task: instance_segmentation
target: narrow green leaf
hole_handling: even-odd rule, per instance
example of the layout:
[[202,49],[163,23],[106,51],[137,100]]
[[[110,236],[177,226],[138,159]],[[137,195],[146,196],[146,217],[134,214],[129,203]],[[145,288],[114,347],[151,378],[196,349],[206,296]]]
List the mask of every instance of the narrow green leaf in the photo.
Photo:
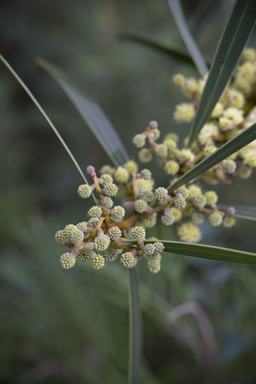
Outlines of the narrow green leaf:
[[[188,64],[195,66],[194,61],[191,57],[186,48],[181,46],[177,44],[165,42],[158,39],[148,34],[136,31],[124,30],[120,30],[117,35],[122,39],[135,42],[149,47],[157,50],[173,58],[175,58]],[[204,57],[204,59],[209,67],[210,67],[212,61],[209,57]]]
[[[238,207],[234,207],[236,212],[235,215],[235,217],[248,220],[255,221],[256,221],[256,207],[242,206],[236,206]],[[228,208],[231,206],[225,205],[219,205],[218,203],[218,209],[224,211]]]
[[249,127],[245,129],[235,137],[226,143],[211,155],[206,158],[186,173],[180,177],[177,181],[167,188],[170,192],[176,189],[180,186],[187,183],[211,168],[242,148],[248,144],[252,141],[256,139],[256,124],[254,124]]
[[204,59],[195,42],[189,30],[186,22],[184,16],[180,2],[180,0],[168,0],[168,3],[171,10],[174,18],[181,34],[188,50],[198,70],[202,77],[208,72],[208,69],[205,63]]
[[128,269],[129,283],[129,367],[128,384],[140,384],[139,376],[141,359],[142,347],[142,325],[140,304],[139,297],[138,286],[138,282],[135,269]]
[[[34,96],[11,66],[10,65],[4,58],[0,53],[0,58],[1,60],[16,79],[28,95],[39,110],[56,135],[67,152],[77,169],[85,183],[88,184],[88,182],[85,176],[77,162],[75,158],[57,129],[51,121],[50,119],[39,103]],[[92,195],[94,200],[97,205],[97,201],[93,193]]]
[[54,78],[68,97],[80,114],[83,119],[87,124],[116,167],[117,167],[130,159],[122,142],[111,123],[105,114],[97,104],[88,98],[83,96],[76,88],[62,71],[54,65],[51,64],[40,58],[36,58],[36,63],[40,66]]
[[230,78],[253,27],[256,19],[256,0],[237,0],[234,6],[224,31],[212,64],[197,111],[196,115],[191,127],[188,145],[190,147],[196,138],[199,132],[210,116],[214,108],[225,88]]
[[[163,243],[165,247],[164,251],[169,253],[180,254],[188,256],[219,261],[233,262],[235,263],[256,265],[256,254],[242,251],[225,248],[212,246],[195,244],[191,243],[187,243],[172,241],[158,240]],[[145,241],[145,243],[152,243],[152,241]]]

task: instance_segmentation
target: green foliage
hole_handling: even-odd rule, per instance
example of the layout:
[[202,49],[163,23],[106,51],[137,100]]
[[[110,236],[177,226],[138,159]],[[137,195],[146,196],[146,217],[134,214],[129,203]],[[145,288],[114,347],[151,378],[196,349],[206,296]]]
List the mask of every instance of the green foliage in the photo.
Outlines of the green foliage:
[[174,18],[188,50],[195,64],[195,65],[202,77],[206,75],[208,71],[207,67],[203,58],[189,30],[183,14],[182,8],[179,0],[168,0],[168,3],[171,9]]
[[[177,44],[163,41],[156,38],[148,34],[142,32],[126,30],[119,30],[118,33],[118,37],[121,39],[138,43],[142,45],[147,46],[156,50],[162,53],[180,61],[194,66],[195,64],[193,59],[185,48]],[[205,56],[205,60],[209,67],[211,64],[211,59]]]

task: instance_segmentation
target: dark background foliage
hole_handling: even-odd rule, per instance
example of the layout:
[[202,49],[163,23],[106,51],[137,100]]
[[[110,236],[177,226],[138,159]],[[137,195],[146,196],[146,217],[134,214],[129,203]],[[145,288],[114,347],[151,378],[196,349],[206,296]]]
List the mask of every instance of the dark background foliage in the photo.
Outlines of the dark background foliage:
[[[0,112],[1,118],[0,141],[1,158],[0,221],[1,240],[0,279],[0,383],[121,383],[126,381],[128,353],[128,303],[126,270],[116,262],[97,272],[85,264],[66,272],[59,267],[59,258],[63,248],[54,242],[54,233],[69,223],[83,221],[90,203],[79,199],[76,191],[81,179],[67,155],[43,118],[27,96],[2,63],[0,69]],[[82,92],[97,101],[115,126],[132,158],[137,159],[137,151],[131,144],[132,137],[145,129],[149,120],[157,119],[163,135],[173,130],[184,138],[188,132],[188,125],[177,125],[172,118],[175,105],[185,99],[172,84],[172,76],[179,71],[188,76],[199,76],[194,68],[138,45],[117,39],[116,33],[121,27],[142,31],[167,41],[182,43],[166,1],[145,0],[141,2],[120,0],[66,1],[1,0],[1,52],[36,96],[65,139],[83,169],[91,163],[98,169],[109,160],[94,137],[53,79],[34,63],[34,58],[40,56],[60,66],[80,88]],[[149,275],[144,264],[138,267],[141,299],[143,311],[144,339],[142,382],[154,383],[254,383],[256,379],[255,362],[255,271],[253,267],[213,262],[166,254],[161,272],[156,276]],[[182,3],[190,28],[202,52],[212,57],[234,1],[186,1]],[[240,220],[232,230],[213,229],[205,225],[203,243],[255,251],[255,224]],[[214,354],[208,341],[203,342],[195,315],[187,315],[168,326],[166,319],[168,312],[179,305],[189,302],[198,303],[205,312],[214,330],[218,351]],[[255,174],[251,179],[241,183],[236,180],[232,186],[216,187],[222,203],[233,205],[254,205]],[[158,227],[156,236],[168,239],[175,237],[175,232]],[[155,178],[162,186],[164,174]],[[255,33],[249,43],[255,48]]]

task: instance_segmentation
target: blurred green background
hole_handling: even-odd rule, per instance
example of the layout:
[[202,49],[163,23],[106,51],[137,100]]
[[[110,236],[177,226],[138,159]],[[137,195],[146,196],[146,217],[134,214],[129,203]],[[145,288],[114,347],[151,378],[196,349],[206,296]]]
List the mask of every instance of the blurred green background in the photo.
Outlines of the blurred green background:
[[[126,383],[128,358],[128,305],[127,272],[117,261],[96,272],[86,263],[68,271],[62,270],[58,262],[63,248],[55,243],[53,234],[67,224],[84,220],[90,203],[79,198],[76,191],[81,179],[63,148],[37,109],[2,63],[0,69],[0,151],[1,155],[0,172],[0,224],[1,242],[0,275],[0,383],[28,384],[41,383]],[[143,31],[161,39],[183,44],[166,1],[146,0],[140,2],[133,0],[60,1],[1,0],[1,54],[8,60],[37,98],[63,136],[84,171],[87,165],[92,164],[98,169],[109,160],[94,137],[54,80],[33,62],[39,56],[61,66],[84,93],[99,103],[119,133],[131,157],[137,161],[137,152],[131,143],[132,137],[145,129],[150,120],[158,120],[162,135],[172,131],[179,133],[183,139],[188,133],[188,126],[175,123],[172,117],[175,105],[185,99],[171,83],[174,73],[181,72],[188,76],[199,76],[194,68],[138,45],[117,39],[116,32],[121,28]],[[165,254],[160,274],[151,276],[143,263],[137,269],[139,278],[144,330],[142,381],[150,384],[173,383],[256,383],[256,307],[255,302],[256,272],[254,267],[206,261],[175,255]],[[203,53],[212,58],[234,1],[197,0],[192,2],[183,0],[183,6],[191,31]],[[238,220],[236,227],[229,230],[213,229],[205,225],[203,243],[223,246],[255,252],[255,223]],[[232,186],[216,187],[222,204],[255,206],[255,175],[243,182],[235,181]],[[167,321],[167,314],[174,309],[192,310],[188,303],[192,303],[193,314],[188,314],[171,323]],[[175,233],[159,226],[156,236],[168,239],[175,238]],[[168,183],[161,174],[155,178],[158,183]],[[249,45],[255,47],[255,33],[250,39]],[[209,324],[215,336],[210,338]],[[204,339],[199,329],[205,331]]]

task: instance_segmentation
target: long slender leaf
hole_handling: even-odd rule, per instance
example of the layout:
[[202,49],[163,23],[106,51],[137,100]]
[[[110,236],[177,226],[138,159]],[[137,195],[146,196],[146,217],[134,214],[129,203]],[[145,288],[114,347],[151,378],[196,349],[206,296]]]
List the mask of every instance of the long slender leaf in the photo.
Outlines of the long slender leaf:
[[128,270],[129,280],[129,328],[129,369],[128,384],[139,384],[140,380],[139,379],[140,366],[142,349],[142,330],[141,315],[139,295],[138,288],[138,283],[135,269],[133,268]]
[[[75,158],[57,129],[51,121],[50,119],[39,103],[31,92],[27,87],[25,84],[14,70],[1,54],[0,53],[0,58],[1,60],[16,79],[28,95],[39,110],[56,135],[67,152],[71,159],[81,176],[85,183],[88,184],[88,182],[85,176]],[[97,203],[97,201],[94,194],[92,194],[95,203]]]
[[42,67],[46,71],[55,79],[73,104],[98,140],[116,167],[128,161],[129,157],[125,148],[122,142],[111,123],[105,114],[97,104],[88,98],[83,96],[76,88],[62,71],[54,65],[51,64],[40,58],[36,58],[36,63]]
[[176,189],[180,186],[187,183],[222,161],[248,144],[252,141],[256,139],[256,124],[254,124],[249,127],[245,129],[239,134],[235,137],[222,146],[216,151],[211,155],[206,158],[186,173],[170,186],[167,188],[170,192]]
[[[256,207],[242,206],[239,206],[235,207],[235,212],[236,210],[235,216],[238,218],[254,221],[256,221]],[[224,211],[231,206],[225,205],[219,205],[218,203],[218,209]]]
[[[171,57],[192,65],[195,66],[194,60],[191,57],[186,48],[181,46],[177,44],[166,42],[158,39],[148,34],[142,32],[126,30],[120,30],[117,35],[122,39],[135,42],[149,47],[157,50]],[[212,59],[204,56],[204,60],[206,61],[208,66],[210,67]]]
[[[172,241],[158,240],[163,243],[165,247],[164,251],[169,253],[180,254],[188,256],[219,261],[233,262],[235,263],[256,265],[256,254],[242,251],[219,247],[189,243],[178,242],[176,241]],[[152,241],[145,241],[145,243],[152,243]]]
[[183,14],[182,8],[180,2],[180,0],[168,0],[168,3],[171,9],[172,13],[180,32],[187,47],[188,51],[189,51],[200,74],[203,76],[208,72],[208,69],[205,63],[204,59],[195,42],[189,30]]
[[237,0],[234,6],[224,31],[213,62],[198,108],[197,113],[190,131],[188,146],[190,147],[196,138],[201,129],[210,116],[214,108],[225,88],[230,78],[253,27],[256,19],[256,0]]

